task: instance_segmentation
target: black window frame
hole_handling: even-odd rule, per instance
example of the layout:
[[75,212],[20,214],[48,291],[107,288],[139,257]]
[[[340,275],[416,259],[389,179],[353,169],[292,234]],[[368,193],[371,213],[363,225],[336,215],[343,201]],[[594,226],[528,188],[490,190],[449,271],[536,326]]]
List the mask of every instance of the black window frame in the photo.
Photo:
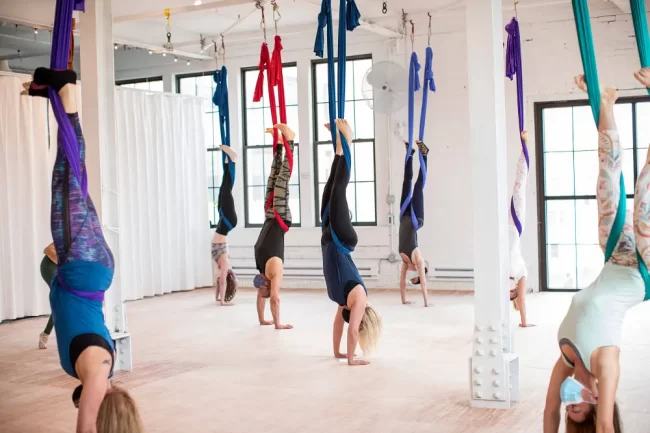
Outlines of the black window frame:
[[[317,66],[328,62],[328,59],[312,59],[311,64],[312,118],[314,127],[312,128],[312,132],[314,163],[314,206],[315,225],[320,227],[322,223],[320,214],[319,173],[318,146],[326,144],[333,145],[332,140],[318,141],[318,120],[317,77]],[[374,227],[378,226],[377,178],[376,151],[376,125],[374,125],[373,139],[355,139],[352,143],[373,143],[373,152],[374,190],[373,188],[375,205],[374,214],[374,222],[353,222],[351,225],[361,227]],[[345,61],[368,60],[373,61],[372,54],[362,54],[364,55],[347,56]],[[356,208],[358,201],[355,194],[355,215],[357,215]],[[358,183],[370,183],[367,181],[362,181]],[[362,100],[351,100],[355,103]],[[356,171],[356,161],[353,169]],[[373,123],[375,121],[373,112]],[[335,59],[336,64],[339,59]]]
[[[546,201],[577,200],[596,200],[596,189],[593,195],[559,195],[547,196],[545,185],[544,129],[543,110],[557,108],[569,108],[589,106],[588,99],[573,100],[547,101],[534,103],[535,140],[536,146],[535,152],[537,171],[536,176],[538,232],[538,245],[539,285],[540,291],[549,292],[579,292],[581,288],[569,289],[565,288],[557,289],[548,287],[547,238]],[[636,96],[632,97],[619,97],[616,104],[631,104],[632,134],[633,174],[635,188],[638,178],[639,171],[638,162],[637,111],[637,104],[650,102],[648,96]],[[634,194],[626,194],[626,199],[634,199]]]
[[[192,78],[208,76],[212,76],[214,73],[214,71],[202,71],[204,72],[199,72],[179,74],[175,74],[175,93],[180,94],[180,84],[182,79],[188,78]],[[213,194],[213,198],[218,198],[219,193],[221,186],[221,182],[219,182],[219,186],[208,187],[209,190],[214,190]],[[215,152],[220,151],[218,146],[214,146],[210,148],[206,148],[206,152]],[[210,222],[209,225],[210,229],[216,229],[217,224]],[[213,126],[214,124],[214,116],[218,116],[217,107],[213,112]],[[215,211],[214,219],[218,224],[218,214],[216,210]],[[214,162],[212,166],[213,172],[213,178],[214,176]],[[214,160],[213,154],[211,155],[213,162]],[[215,210],[216,209],[216,202],[215,200]]]
[[115,83],[116,86],[122,86],[132,84],[147,83],[155,81],[159,81],[163,82],[163,76],[155,76],[151,77],[147,77],[131,79],[119,80],[118,79]]
[[[248,210],[249,203],[248,198],[248,165],[247,150],[249,150],[247,129],[248,121],[246,112],[247,110],[247,104],[246,95],[247,91],[246,86],[246,72],[259,71],[259,66],[251,66],[240,68],[241,90],[242,141],[243,165],[244,172],[243,176],[244,186],[244,214],[245,228],[260,228],[264,224],[249,223]],[[294,67],[298,68],[297,62],[282,62],[282,68]],[[302,183],[298,172],[298,195],[300,206],[302,206],[302,198],[300,197],[301,185]],[[259,149],[271,148],[273,145],[266,145],[262,146],[252,146],[249,148]],[[302,227],[302,212],[301,214],[300,223],[292,223],[291,227]],[[299,161],[295,161],[294,169],[299,167]],[[299,142],[294,142],[294,147],[299,149]],[[301,212],[300,208],[298,211]]]

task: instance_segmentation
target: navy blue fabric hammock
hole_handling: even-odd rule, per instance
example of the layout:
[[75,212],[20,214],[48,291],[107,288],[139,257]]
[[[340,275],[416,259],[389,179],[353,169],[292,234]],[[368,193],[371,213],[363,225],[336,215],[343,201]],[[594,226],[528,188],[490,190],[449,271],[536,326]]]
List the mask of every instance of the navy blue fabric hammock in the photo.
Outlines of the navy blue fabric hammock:
[[[360,14],[354,0],[340,0],[339,17],[337,81],[335,81],[334,67],[333,24],[331,0],[322,0],[321,10],[318,16],[318,26],[314,49],[314,54],[322,59],[324,54],[324,38],[323,29],[327,26],[327,48],[329,113],[332,142],[335,149],[337,133],[335,121],[338,113],[338,118],[344,119],[345,104],[346,50],[346,31],[352,31],[359,26]],[[347,254],[351,253],[355,248],[343,244],[330,226],[333,241],[339,250]],[[341,135],[344,158],[350,173],[351,169],[351,156],[350,147],[345,138]],[[329,216],[329,202],[323,211],[322,226],[326,226]]]
[[[213,79],[216,85],[212,100],[213,104],[218,107],[219,115],[219,125],[220,129],[221,143],[226,146],[230,146],[230,132],[229,111],[228,88],[227,80],[228,80],[226,65],[215,71],[213,75]],[[228,157],[226,153],[222,151],[222,165],[224,175],[222,179],[222,187],[226,171],[229,172],[232,184],[234,185],[236,172],[234,163],[228,161]],[[218,211],[220,219],[225,223],[229,230],[233,229],[231,222],[225,216],[221,208]]]

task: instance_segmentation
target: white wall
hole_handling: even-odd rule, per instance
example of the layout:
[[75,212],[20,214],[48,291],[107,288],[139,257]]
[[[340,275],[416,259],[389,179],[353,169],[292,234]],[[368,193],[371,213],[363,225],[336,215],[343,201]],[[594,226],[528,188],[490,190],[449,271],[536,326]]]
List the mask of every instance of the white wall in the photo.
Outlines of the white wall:
[[[431,150],[425,197],[425,225],[419,234],[420,246],[432,268],[473,268],[471,212],[481,211],[473,208],[469,163],[469,132],[465,22],[462,12],[434,19],[433,26],[434,71],[438,92],[430,97],[425,141]],[[526,112],[526,127],[530,132],[531,173],[527,189],[528,206],[522,245],[524,258],[528,264],[530,286],[537,290],[539,281],[535,142],[534,137],[534,102],[584,98],[573,89],[572,80],[582,70],[570,3],[551,6],[521,9],[519,15],[521,25]],[[399,198],[404,150],[397,137],[384,131],[387,120],[384,116],[376,115],[376,158],[378,227],[358,227],[359,245],[354,256],[359,265],[381,266],[380,280],[368,282],[372,286],[397,287],[397,265],[379,261],[389,254],[388,206],[384,199],[392,181],[393,193]],[[625,89],[637,88],[631,74],[639,65],[630,16],[607,4],[590,6],[601,81]],[[303,227],[292,229],[286,237],[286,257],[288,266],[320,265],[320,229],[313,226],[314,199],[311,134],[301,136],[301,195]],[[155,65],[164,60],[118,52],[116,79],[123,79],[163,75],[170,91],[173,74],[213,69],[211,62],[187,66],[183,64]],[[301,37],[284,41],[284,61],[298,62],[299,86],[299,104],[311,107],[310,70],[314,33],[310,32]],[[253,265],[253,246],[260,229],[243,227],[243,174],[237,177],[234,193],[241,224],[231,235],[230,245],[235,265]],[[388,43],[361,31],[355,31],[349,39],[348,55],[372,53],[374,61],[391,60],[407,65],[404,49],[398,54]],[[259,42],[229,48],[230,95],[240,95],[239,68],[258,64]],[[508,134],[509,185],[513,182],[516,161],[520,151],[516,106],[515,82],[506,84]],[[232,97],[230,107],[234,146],[239,148],[241,133],[241,108],[239,98]],[[420,25],[415,47],[423,63],[426,43],[425,25]],[[300,131],[311,131],[311,109],[301,111]],[[441,282],[433,285],[440,289],[471,288],[471,284]],[[295,286],[322,286],[323,282],[294,281]],[[645,94],[639,88],[622,94]],[[406,122],[404,109],[396,118]],[[392,174],[388,169],[390,157],[394,160]],[[416,23],[425,24],[425,18],[416,17]],[[505,13],[504,24],[510,19],[510,13]]]

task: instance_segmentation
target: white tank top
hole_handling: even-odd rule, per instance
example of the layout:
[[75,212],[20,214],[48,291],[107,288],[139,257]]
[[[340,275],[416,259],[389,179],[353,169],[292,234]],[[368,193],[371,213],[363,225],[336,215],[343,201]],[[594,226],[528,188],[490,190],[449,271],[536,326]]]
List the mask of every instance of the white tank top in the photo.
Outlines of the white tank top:
[[[622,327],[625,315],[629,309],[643,302],[645,291],[644,281],[636,267],[623,266],[607,263],[603,268],[599,276],[591,285],[574,295],[569,309],[558,331],[558,338],[560,345],[567,344],[571,345],[582,360],[587,370],[591,372],[591,355],[597,348],[611,346],[620,347],[622,340]],[[563,355],[563,360],[568,361]]]

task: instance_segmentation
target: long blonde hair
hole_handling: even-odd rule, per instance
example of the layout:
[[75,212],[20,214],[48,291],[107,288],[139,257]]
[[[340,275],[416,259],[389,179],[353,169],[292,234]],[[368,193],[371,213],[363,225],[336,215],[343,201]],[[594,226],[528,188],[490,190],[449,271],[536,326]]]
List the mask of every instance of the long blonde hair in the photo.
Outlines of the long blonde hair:
[[359,344],[365,355],[370,354],[377,347],[382,331],[382,320],[378,313],[369,305],[367,305],[359,327]]
[[138,410],[136,403],[126,390],[120,387],[113,386],[107,392],[100,406],[96,423],[97,433],[144,433],[144,428]]
[[[597,406],[593,406],[591,411],[582,423],[575,422],[569,417],[567,411],[566,420],[566,433],[596,433],[597,418],[598,420]],[[615,401],[613,416],[614,433],[623,433],[623,428],[619,408]]]

